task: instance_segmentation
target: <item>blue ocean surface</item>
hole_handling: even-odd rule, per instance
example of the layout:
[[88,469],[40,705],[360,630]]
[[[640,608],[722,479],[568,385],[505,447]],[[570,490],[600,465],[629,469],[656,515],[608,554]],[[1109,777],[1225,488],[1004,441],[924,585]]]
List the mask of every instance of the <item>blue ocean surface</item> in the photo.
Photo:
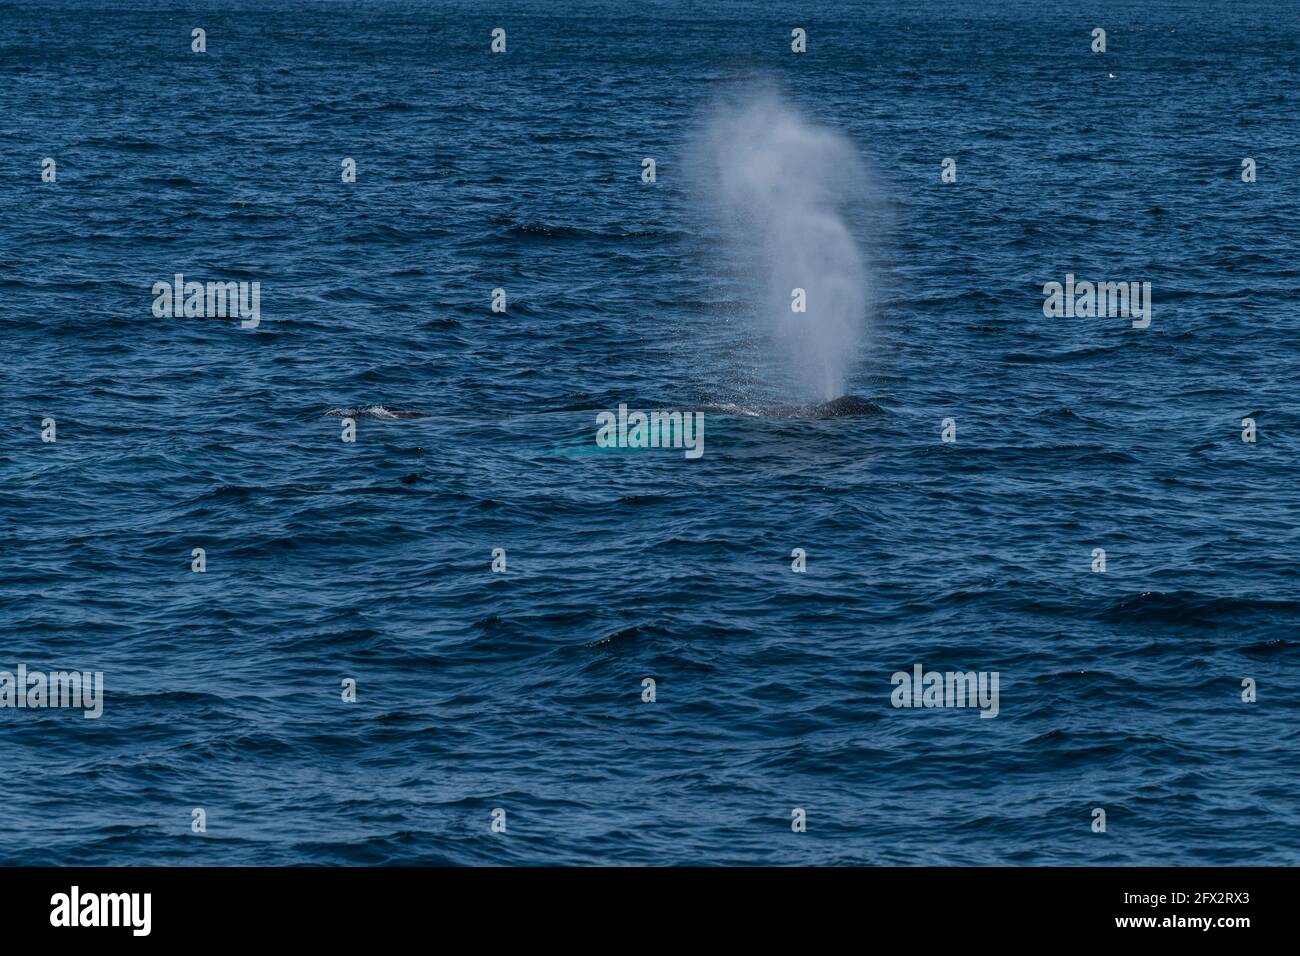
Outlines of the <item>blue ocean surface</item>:
[[[1300,23],[1287,4],[1186,2],[830,3],[727,2],[210,2],[0,2],[0,672],[103,672],[102,716],[70,708],[0,706],[0,864],[1228,865],[1300,863],[1300,516],[1298,500]],[[722,183],[698,157],[720,104],[763,89],[801,123],[852,145],[867,178],[839,213],[862,259],[863,332],[845,352],[842,394],[796,395],[753,355],[768,349],[753,320],[756,275],[730,253],[762,227],[727,232],[707,205]],[[705,453],[598,446],[596,415],[618,409],[704,411]],[[1044,285],[1067,278],[1150,282],[1151,320],[1044,315]],[[894,674],[925,670],[999,674],[997,717],[971,707],[896,707]],[[154,314],[155,282],[260,282],[260,321]],[[797,209],[806,182],[787,176],[770,209]],[[815,402],[845,396],[848,414],[819,414]]]

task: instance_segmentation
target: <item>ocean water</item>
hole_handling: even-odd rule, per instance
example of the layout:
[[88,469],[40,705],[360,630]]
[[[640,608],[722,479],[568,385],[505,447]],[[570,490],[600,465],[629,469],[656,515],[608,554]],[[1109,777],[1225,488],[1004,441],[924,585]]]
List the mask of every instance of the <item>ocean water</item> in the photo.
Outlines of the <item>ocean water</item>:
[[[103,672],[103,711],[0,708],[0,862],[7,864],[1294,864],[1300,861],[1297,320],[1300,21],[1275,3],[846,3],[798,9],[779,3],[107,3],[0,3],[0,485],[0,670]],[[776,370],[761,322],[762,268],[736,258],[757,233],[724,229],[709,208],[728,175],[700,159],[712,118],[764,92],[785,102],[783,114],[850,145],[862,166],[837,213],[862,261],[861,337],[832,343],[854,414],[820,417]],[[706,410],[705,454],[596,447],[596,414],[618,408]],[[1044,317],[1044,284],[1067,276],[1152,283],[1150,327],[1119,318]],[[894,708],[892,675],[915,666],[999,673],[997,718],[970,708]],[[187,279],[260,282],[260,323],[153,315],[153,284]],[[805,180],[776,179],[771,210],[799,211]],[[790,52],[794,27],[807,30],[807,53]]]

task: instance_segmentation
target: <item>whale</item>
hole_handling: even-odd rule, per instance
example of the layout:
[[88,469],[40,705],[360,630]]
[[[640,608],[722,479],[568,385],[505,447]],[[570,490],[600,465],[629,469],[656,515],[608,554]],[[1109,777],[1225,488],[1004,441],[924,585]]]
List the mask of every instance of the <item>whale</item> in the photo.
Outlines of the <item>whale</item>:
[[884,409],[876,403],[868,399],[852,395],[847,395],[817,404],[810,408],[810,418],[867,417],[884,414]]
[[334,417],[355,418],[393,419],[420,419],[433,417],[432,413],[428,413],[416,411],[396,410],[389,409],[381,405],[375,405],[358,408],[338,409],[332,409],[326,412],[326,416]]
[[829,419],[845,417],[872,417],[886,414],[885,408],[870,400],[856,395],[846,395],[831,400],[801,405],[779,404],[766,404],[746,405],[728,404],[704,406],[702,410],[712,414],[785,419]]

